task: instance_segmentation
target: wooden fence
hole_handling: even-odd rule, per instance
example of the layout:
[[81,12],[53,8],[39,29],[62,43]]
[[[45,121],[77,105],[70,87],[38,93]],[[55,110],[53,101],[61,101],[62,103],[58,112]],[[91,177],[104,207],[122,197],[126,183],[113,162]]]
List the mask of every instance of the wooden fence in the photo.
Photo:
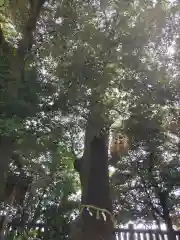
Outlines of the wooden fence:
[[[173,240],[168,237],[168,232],[166,231],[161,230],[157,229],[152,230],[140,229],[135,229],[134,230],[133,225],[130,224],[128,227],[129,228],[121,228],[115,229],[116,239],[117,240]],[[174,231],[176,236],[176,240],[180,240],[180,231]]]

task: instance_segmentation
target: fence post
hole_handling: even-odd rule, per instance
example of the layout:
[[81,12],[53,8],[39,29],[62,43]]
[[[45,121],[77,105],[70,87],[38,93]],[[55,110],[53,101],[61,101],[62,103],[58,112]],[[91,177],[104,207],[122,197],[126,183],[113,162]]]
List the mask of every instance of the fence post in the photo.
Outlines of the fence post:
[[134,229],[133,224],[129,224],[129,234],[130,232],[129,240],[134,240]]

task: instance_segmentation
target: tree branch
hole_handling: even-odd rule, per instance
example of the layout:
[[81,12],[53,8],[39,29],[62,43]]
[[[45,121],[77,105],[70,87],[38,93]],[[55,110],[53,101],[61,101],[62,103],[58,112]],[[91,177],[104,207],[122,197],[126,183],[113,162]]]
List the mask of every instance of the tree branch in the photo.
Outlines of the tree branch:
[[[148,187],[145,180],[144,179],[141,173],[141,170],[138,169],[138,166],[137,167],[137,172],[140,178],[143,185],[144,190],[147,196],[151,209],[162,218],[163,218],[163,216],[159,210],[159,209],[156,208],[153,203],[150,195],[148,191]],[[138,165],[138,163],[136,164]]]
[[160,211],[156,208],[152,202],[151,197],[148,191],[148,188],[145,181],[144,180],[142,175],[139,170],[139,175],[141,179],[144,189],[149,201],[149,203],[153,211],[157,213],[160,217],[164,217],[163,216]]
[[43,5],[46,1],[47,0],[30,0],[30,6],[29,17],[25,25],[23,32],[23,36],[19,43],[18,51],[17,52],[20,57],[21,55],[21,58],[24,58],[24,54],[28,51],[31,50],[33,43],[33,32],[35,31],[38,17],[39,17],[41,9]]

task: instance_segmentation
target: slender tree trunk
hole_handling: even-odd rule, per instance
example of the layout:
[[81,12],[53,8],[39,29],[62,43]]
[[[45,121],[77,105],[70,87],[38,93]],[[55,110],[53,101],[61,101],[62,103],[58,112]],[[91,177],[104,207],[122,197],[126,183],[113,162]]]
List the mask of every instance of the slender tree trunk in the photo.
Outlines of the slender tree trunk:
[[13,142],[11,138],[9,137],[0,137],[0,202],[1,204],[4,200],[5,189],[7,173],[8,171],[10,161],[11,163],[11,158],[13,151]]
[[4,240],[4,232],[5,222],[6,216],[4,215],[5,216],[1,216],[0,225],[0,240]]
[[163,210],[163,217],[167,227],[168,233],[168,240],[176,240],[176,236],[174,231],[172,221],[171,219],[169,210],[168,205],[168,194],[165,192],[160,192],[159,195],[160,202]]

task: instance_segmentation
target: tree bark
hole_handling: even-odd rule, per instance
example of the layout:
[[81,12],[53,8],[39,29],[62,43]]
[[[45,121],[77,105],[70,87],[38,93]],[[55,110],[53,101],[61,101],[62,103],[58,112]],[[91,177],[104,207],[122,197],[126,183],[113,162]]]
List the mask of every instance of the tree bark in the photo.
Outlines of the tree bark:
[[11,162],[11,158],[13,151],[13,140],[9,137],[2,136],[1,138],[0,136],[0,202],[1,204],[4,200],[5,194],[5,189],[7,174],[10,162]]
[[[30,1],[30,8],[28,17],[27,21],[24,25],[23,33],[16,52],[14,53],[13,48],[5,39],[1,26],[0,27],[0,57],[6,57],[8,62],[9,78],[12,82],[12,78],[16,84],[8,84],[7,94],[13,94],[18,99],[18,94],[20,87],[21,89],[23,84],[24,78],[24,66],[26,54],[31,50],[33,43],[33,33],[36,28],[37,19],[38,19],[41,9],[43,5],[47,0],[40,0],[38,1],[34,0]],[[7,137],[1,136],[0,137],[0,194],[0,202],[4,201],[4,191],[6,176],[11,158],[13,149],[12,145],[12,139],[11,134],[6,132],[1,134]],[[15,113],[14,116],[19,115]],[[6,115],[6,112],[3,114]],[[15,138],[15,136],[12,137]]]
[[166,192],[159,192],[159,196],[161,207],[162,205],[163,214],[163,218],[166,224],[168,232],[168,239],[171,240],[176,240],[176,236],[173,228],[172,221],[171,219],[169,210],[168,205],[168,193]]
[[[108,163],[108,128],[106,123],[104,120],[102,107],[97,104],[91,110],[87,124],[85,140],[85,146],[82,164],[81,178],[82,192],[82,197],[81,202],[84,206],[88,205],[92,205],[98,209],[104,209],[111,213],[112,213],[112,204],[110,194],[109,184]],[[98,214],[97,211],[92,209],[92,217],[89,213],[86,208],[84,208],[80,217],[76,220],[75,224],[74,231],[71,236],[71,239],[76,240],[110,240],[114,239],[113,228],[114,227],[112,219],[110,215],[105,213],[106,217],[104,220],[100,210]]]

